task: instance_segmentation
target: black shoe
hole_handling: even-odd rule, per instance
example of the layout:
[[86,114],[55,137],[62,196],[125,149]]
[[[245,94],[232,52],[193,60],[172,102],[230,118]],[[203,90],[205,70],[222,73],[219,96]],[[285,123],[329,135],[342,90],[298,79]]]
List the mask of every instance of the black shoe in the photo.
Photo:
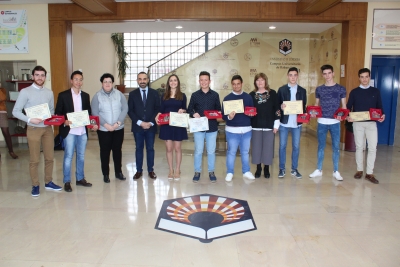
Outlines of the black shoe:
[[270,178],[269,165],[265,165],[264,168],[264,177],[266,178]]
[[110,183],[109,175],[104,175],[104,177],[103,178],[105,183]]
[[70,182],[66,182],[64,185],[64,190],[67,192],[72,192],[72,188]]
[[255,178],[259,178],[261,175],[262,167],[261,169],[261,164],[257,164],[257,169],[255,173]]
[[123,174],[122,172],[120,173],[116,173],[115,176],[117,179],[122,180],[126,180],[126,178]]

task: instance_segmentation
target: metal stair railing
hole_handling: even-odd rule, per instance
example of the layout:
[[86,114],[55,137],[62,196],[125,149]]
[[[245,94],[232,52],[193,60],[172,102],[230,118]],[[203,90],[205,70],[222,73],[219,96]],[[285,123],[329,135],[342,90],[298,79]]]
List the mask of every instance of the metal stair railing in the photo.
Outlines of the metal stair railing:
[[[148,73],[151,82],[152,82],[192,60],[197,57],[206,52],[204,49],[204,40],[209,33],[210,32],[206,32],[205,34],[192,41],[159,60],[152,64],[148,66]],[[200,39],[202,42],[200,46]]]

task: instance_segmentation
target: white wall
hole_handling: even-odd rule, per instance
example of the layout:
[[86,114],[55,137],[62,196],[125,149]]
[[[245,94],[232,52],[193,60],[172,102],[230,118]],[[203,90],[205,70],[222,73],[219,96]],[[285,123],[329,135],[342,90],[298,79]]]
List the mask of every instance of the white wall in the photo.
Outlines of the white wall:
[[47,76],[47,80],[45,86],[51,89],[50,74],[50,61],[49,38],[48,8],[47,4],[34,4],[14,5],[0,4],[0,10],[19,10],[23,9],[27,10],[28,26],[29,52],[24,54],[0,54],[1,60],[37,60],[38,65],[42,65],[48,72]]
[[398,55],[400,54],[400,50],[382,49],[371,49],[372,39],[373,16],[373,13],[374,9],[400,9],[400,2],[371,2],[369,3],[368,4],[368,12],[366,32],[365,61],[365,67],[369,68],[371,67],[371,63],[372,55]]
[[119,82],[116,67],[117,62],[114,47],[111,40],[111,33],[94,33],[73,24],[72,32],[73,40],[73,70],[81,69],[84,76],[84,84],[82,88],[85,92],[89,93],[92,98],[95,93],[101,89],[100,76],[107,72],[113,74],[115,78],[115,84],[119,84]]

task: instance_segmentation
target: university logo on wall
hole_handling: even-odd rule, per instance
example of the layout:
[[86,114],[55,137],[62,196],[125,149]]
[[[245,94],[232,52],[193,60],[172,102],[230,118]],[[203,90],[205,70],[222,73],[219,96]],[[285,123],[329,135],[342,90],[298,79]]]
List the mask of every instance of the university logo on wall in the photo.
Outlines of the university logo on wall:
[[259,47],[260,45],[260,41],[256,38],[250,38],[250,46],[253,47]]
[[230,72],[230,76],[233,76],[238,74],[238,70],[234,69],[233,68]]
[[338,49],[334,49],[333,55],[334,53],[334,59],[337,59],[338,55]]
[[228,83],[224,83],[223,85],[223,89],[226,90],[230,89],[229,88]]
[[180,88],[183,93],[186,89],[186,84],[182,83],[181,83],[180,87],[182,88]]
[[187,197],[165,200],[160,211],[158,219],[155,226],[155,229],[161,230],[198,239],[202,242],[207,243],[211,242],[215,239],[224,237],[249,231],[257,230],[256,226],[247,201],[208,194],[201,194]]
[[286,56],[287,55],[291,53],[292,51],[292,43],[291,41],[287,39],[284,39],[279,42],[279,52],[284,55]]
[[212,72],[214,75],[217,74],[217,69],[213,69]]
[[246,53],[244,56],[244,60],[246,61],[250,61],[252,59],[252,55],[250,53]]
[[229,53],[225,52],[224,52],[222,56],[224,59],[228,59],[229,55]]
[[201,54],[198,58],[198,60],[205,61],[203,60],[207,60],[207,57],[205,53]]
[[257,70],[258,69],[253,68],[255,69],[250,69],[250,76],[253,77],[258,73]]
[[238,39],[234,38],[231,38],[230,41],[230,45],[235,47],[235,45],[236,47],[239,43]]
[[249,84],[245,84],[244,89],[245,87],[245,91],[250,91],[251,90],[251,86]]

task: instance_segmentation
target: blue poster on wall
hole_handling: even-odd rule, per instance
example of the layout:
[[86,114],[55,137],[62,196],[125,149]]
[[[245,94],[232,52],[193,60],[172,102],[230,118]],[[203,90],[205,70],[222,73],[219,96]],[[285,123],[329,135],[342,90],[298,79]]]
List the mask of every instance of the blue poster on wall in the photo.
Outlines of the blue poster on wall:
[[27,14],[26,10],[0,10],[0,53],[28,53],[28,31]]

